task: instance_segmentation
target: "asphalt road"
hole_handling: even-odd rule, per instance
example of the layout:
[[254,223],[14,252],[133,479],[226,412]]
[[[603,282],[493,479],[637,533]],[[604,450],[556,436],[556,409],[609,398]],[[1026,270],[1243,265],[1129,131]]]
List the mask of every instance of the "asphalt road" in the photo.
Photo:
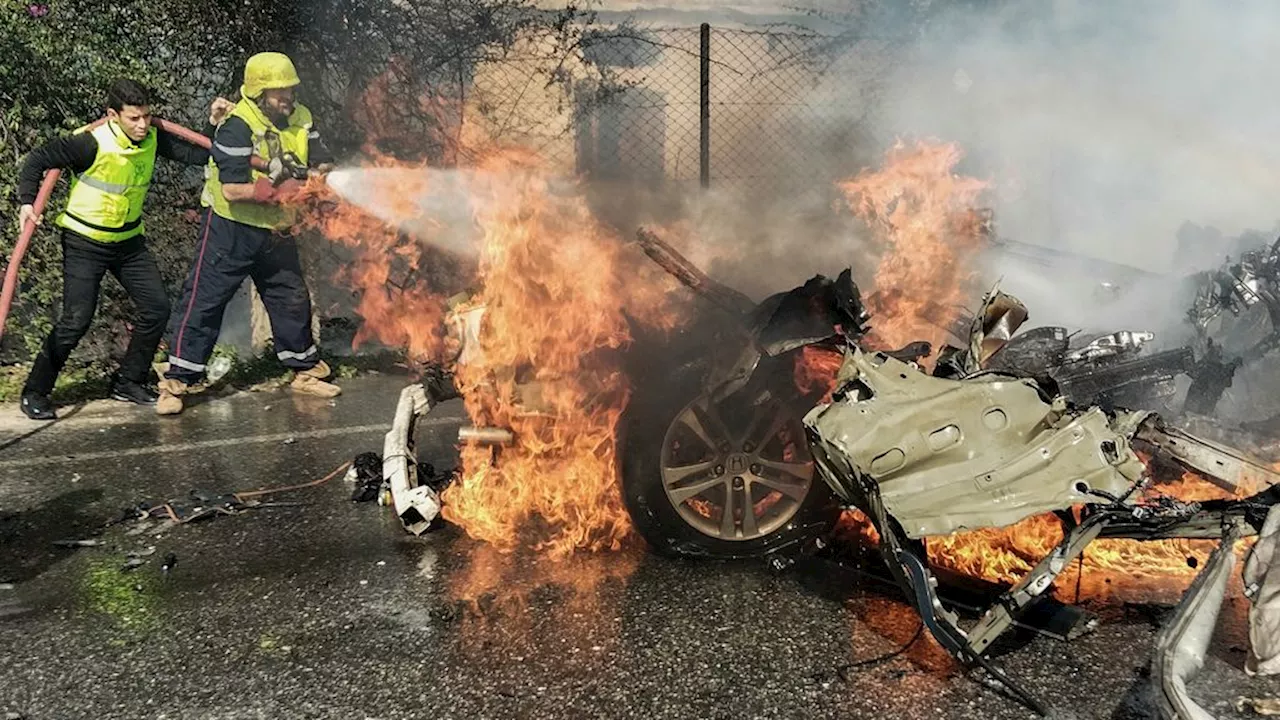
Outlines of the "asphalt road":
[[[0,408],[0,584],[0,718],[211,718],[922,718],[1026,718],[1034,715],[995,690],[963,674],[927,638],[883,663],[839,669],[893,652],[912,638],[918,622],[894,591],[828,561],[814,560],[780,573],[758,564],[673,562],[648,555],[639,543],[619,552],[558,562],[527,555],[503,556],[447,527],[417,539],[406,534],[387,508],[349,502],[350,488],[340,480],[277,498],[298,503],[156,531],[127,523],[96,535],[97,528],[136,503],[182,497],[198,487],[215,493],[291,484],[322,476],[360,451],[379,451],[404,377],[372,376],[349,381],[337,402],[291,396],[285,391],[209,399],[173,420],[114,403],[95,403],[50,426],[28,423],[13,406]],[[1099,630],[1070,644],[1041,637],[1022,638],[995,659],[1064,718],[1144,718],[1147,656],[1163,606],[1114,602],[1093,608],[1104,618]],[[1205,669],[1192,688],[1218,717],[1238,717],[1231,707],[1237,697],[1280,695],[1280,682],[1242,675],[1246,602],[1236,597],[1227,609]],[[448,404],[423,429],[420,442],[440,465],[449,465],[449,438],[462,412]],[[51,543],[91,536],[104,545],[69,549]],[[143,553],[140,567],[122,571],[130,552]],[[178,561],[167,575],[160,567],[171,553]]]

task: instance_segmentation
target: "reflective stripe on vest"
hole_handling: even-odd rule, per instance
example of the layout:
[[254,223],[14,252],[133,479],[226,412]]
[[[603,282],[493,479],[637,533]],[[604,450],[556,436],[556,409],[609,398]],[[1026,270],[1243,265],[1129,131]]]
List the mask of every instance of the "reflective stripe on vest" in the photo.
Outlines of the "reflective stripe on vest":
[[66,208],[56,221],[58,225],[99,242],[120,242],[143,234],[145,229],[142,217],[143,204],[153,176],[156,152],[156,130],[152,127],[143,141],[134,144],[114,122],[108,122],[91,131],[99,149],[91,167],[73,180]]
[[[287,128],[282,129],[275,126],[265,115],[253,100],[245,98],[239,101],[230,116],[238,117],[248,125],[252,135],[253,148],[233,148],[219,145],[215,148],[229,157],[250,157],[256,155],[269,161],[274,153],[292,153],[304,165],[308,163],[312,116],[305,106],[296,103]],[[223,196],[218,167],[211,156],[206,172],[206,178],[201,200],[203,205],[210,207],[215,214],[230,220],[255,227],[279,230],[292,226],[295,218],[294,211],[289,208],[252,202],[230,202]],[[252,168],[250,183],[268,176],[264,173]]]

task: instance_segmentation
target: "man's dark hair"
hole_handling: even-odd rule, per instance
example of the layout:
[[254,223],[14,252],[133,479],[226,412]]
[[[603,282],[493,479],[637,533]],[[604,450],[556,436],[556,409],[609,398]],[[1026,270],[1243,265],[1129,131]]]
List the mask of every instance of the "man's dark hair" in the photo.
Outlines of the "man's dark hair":
[[134,106],[147,106],[151,104],[151,95],[149,90],[144,86],[133,80],[125,78],[121,78],[114,81],[109,88],[107,96],[107,108],[119,112],[127,105]]

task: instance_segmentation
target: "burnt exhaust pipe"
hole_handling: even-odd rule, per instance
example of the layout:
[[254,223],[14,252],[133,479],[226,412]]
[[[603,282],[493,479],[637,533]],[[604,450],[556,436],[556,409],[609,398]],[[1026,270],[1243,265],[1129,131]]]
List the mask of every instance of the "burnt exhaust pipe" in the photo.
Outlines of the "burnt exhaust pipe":
[[515,434],[509,430],[502,428],[464,426],[458,429],[458,439],[459,443],[486,446],[508,446],[513,444],[515,440]]

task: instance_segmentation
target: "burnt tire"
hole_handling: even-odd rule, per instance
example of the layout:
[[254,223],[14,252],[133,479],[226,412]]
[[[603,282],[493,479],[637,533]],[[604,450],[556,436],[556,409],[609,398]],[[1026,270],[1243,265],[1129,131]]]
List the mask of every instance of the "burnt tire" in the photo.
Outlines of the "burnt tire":
[[[777,554],[799,554],[813,545],[813,540],[830,534],[841,512],[828,487],[814,473],[797,408],[780,402],[758,409],[731,398],[723,404],[712,404],[691,372],[668,379],[660,393],[647,393],[638,389],[622,422],[622,486],[625,505],[638,532],[658,555],[728,559],[756,558]],[[764,441],[757,446],[746,436],[753,428]]]

